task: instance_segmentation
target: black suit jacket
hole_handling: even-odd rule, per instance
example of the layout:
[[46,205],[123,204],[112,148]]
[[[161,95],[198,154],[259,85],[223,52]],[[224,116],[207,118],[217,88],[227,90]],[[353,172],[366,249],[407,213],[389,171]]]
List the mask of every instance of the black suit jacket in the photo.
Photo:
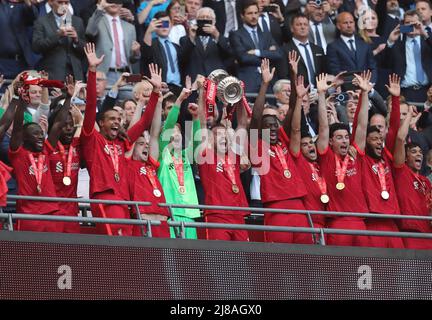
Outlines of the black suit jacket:
[[[407,38],[404,36],[403,40],[399,40],[389,49],[388,45],[384,51],[384,60],[387,67],[391,68],[393,72],[399,75],[402,80],[405,75],[406,71],[406,51],[405,46]],[[422,58],[421,60],[423,68],[428,77],[430,83],[432,80],[432,40],[430,36],[427,40],[421,39],[421,54]]]
[[359,37],[355,36],[356,55],[354,56],[346,44],[340,37],[327,46],[327,52],[328,70],[330,73],[335,75],[343,71],[355,71],[372,70],[372,77],[371,82],[376,83],[377,79],[377,68],[375,59],[373,55],[371,47]]
[[[289,79],[290,72],[289,67],[288,59],[287,59],[289,51],[296,51],[300,57],[300,60],[298,66],[298,75],[304,75],[305,83],[309,84],[310,82],[309,76],[307,70],[306,63],[301,56],[300,52],[295,44],[293,40],[292,40],[285,44],[283,48],[285,60],[284,67],[285,68],[281,76],[286,79]],[[322,48],[310,42],[309,42],[311,49],[313,57],[312,58],[314,63],[315,69],[315,77],[321,73],[326,72],[326,58],[324,52]]]
[[378,0],[376,7],[376,11],[378,18],[378,22],[377,33],[384,38],[387,39],[389,35],[392,31],[399,23],[398,19],[393,18],[387,14],[387,0]]
[[84,59],[85,32],[82,20],[78,17],[72,15],[72,24],[77,32],[79,40],[75,45],[71,39],[65,37],[61,38],[57,33],[58,27],[52,10],[49,14],[39,17],[34,26],[32,46],[33,50],[43,56],[38,66],[49,73],[49,78],[52,79],[64,80],[66,76],[66,65],[69,59],[73,70],[74,79],[83,80],[83,73],[82,62]]
[[281,26],[277,19],[269,13],[269,19],[270,23],[269,28],[272,36],[276,43],[280,46],[282,46],[284,41],[287,41],[288,39],[287,35],[285,31],[285,26]]
[[[254,92],[258,90],[261,77],[258,71],[258,67],[260,67],[263,58],[268,58],[272,64],[278,64],[282,58],[282,50],[277,45],[270,32],[262,32],[260,28],[256,29],[258,30],[257,34],[259,41],[259,49],[261,54],[260,57],[248,53],[248,51],[256,49],[252,38],[247,30],[243,26],[238,30],[230,33],[230,43],[235,57],[238,63],[238,77],[245,82],[247,91]],[[276,47],[276,50],[269,50],[271,46]]]
[[198,35],[196,38],[195,44],[190,40],[189,36],[185,36],[180,39],[180,45],[182,49],[182,54],[186,57],[188,57],[185,62],[184,69],[184,74],[190,76],[193,80],[199,74],[206,76],[215,69],[225,69],[224,61],[231,53],[228,39],[221,35],[217,43],[212,38],[208,43],[205,49]]
[[[154,63],[158,65],[162,70],[162,79],[165,83],[167,78],[168,60],[165,51],[160,42],[157,38],[152,40],[152,44],[153,45],[149,46],[145,44],[142,47],[142,55],[141,53],[142,59],[142,69],[143,73],[149,76],[149,71],[148,66],[150,63]],[[177,52],[178,67],[181,73],[182,78],[183,80],[183,73],[182,75],[183,65],[183,59],[181,47],[174,43],[173,44]]]

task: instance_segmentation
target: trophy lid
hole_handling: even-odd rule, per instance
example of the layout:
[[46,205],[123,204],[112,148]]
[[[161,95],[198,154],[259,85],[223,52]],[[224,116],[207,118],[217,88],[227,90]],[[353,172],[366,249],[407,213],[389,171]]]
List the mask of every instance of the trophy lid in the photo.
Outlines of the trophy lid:
[[230,75],[224,70],[222,69],[215,69],[209,74],[208,79],[212,80],[214,82],[218,83],[226,77]]

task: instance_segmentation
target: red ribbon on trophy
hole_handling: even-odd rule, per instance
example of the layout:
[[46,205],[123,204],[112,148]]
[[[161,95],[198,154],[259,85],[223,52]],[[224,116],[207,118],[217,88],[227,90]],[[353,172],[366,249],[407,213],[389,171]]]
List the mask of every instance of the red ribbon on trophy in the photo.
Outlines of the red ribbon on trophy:
[[205,86],[206,91],[205,94],[206,114],[206,119],[210,116],[214,116],[214,109],[216,105],[216,101],[217,87],[216,83],[209,79],[206,79]]
[[252,115],[252,111],[247,100],[245,96],[245,86],[243,81],[241,81],[240,80],[243,91],[242,100],[242,104],[246,111],[248,115],[248,117],[251,117]]

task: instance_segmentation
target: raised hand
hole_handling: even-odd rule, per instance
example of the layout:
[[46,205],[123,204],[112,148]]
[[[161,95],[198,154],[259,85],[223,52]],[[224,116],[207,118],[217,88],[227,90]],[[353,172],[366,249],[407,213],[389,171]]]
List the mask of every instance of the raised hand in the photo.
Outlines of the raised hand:
[[149,67],[151,78],[147,78],[147,80],[151,83],[153,87],[153,91],[157,93],[160,91],[162,84],[162,69],[159,69],[158,65],[156,64],[151,63],[150,65],[149,63]]
[[355,77],[352,82],[353,84],[358,86],[363,92],[368,92],[372,89],[372,85],[370,82],[370,81],[372,74],[370,70],[366,70],[368,71],[363,71],[361,75],[354,74],[354,78]]
[[292,70],[294,73],[294,75],[297,75],[298,73],[298,63],[300,59],[300,57],[297,53],[297,52],[293,50],[288,53],[288,60]]
[[178,98],[177,99],[177,103],[175,103],[179,105],[190,96],[191,92],[191,90],[187,88],[183,88]]
[[188,110],[190,114],[191,114],[194,119],[197,119],[199,115],[199,108],[197,104],[193,103],[189,103],[188,106]]
[[400,77],[396,74],[392,73],[394,74],[389,75],[389,85],[385,85],[387,89],[392,96],[400,96],[401,89],[400,86]]
[[75,83],[73,75],[68,75],[66,78],[66,86],[68,95],[72,97],[74,95],[75,87]]
[[328,89],[329,89],[331,85],[328,84],[328,75],[323,73],[320,73],[316,78],[317,85],[317,89],[318,93],[326,93]]
[[262,81],[267,84],[270,83],[273,78],[275,71],[275,70],[274,66],[270,72],[270,63],[269,59],[264,58],[262,61],[261,66]]
[[389,42],[391,43],[395,43],[399,38],[401,33],[400,30],[400,25],[397,25],[392,31],[389,36],[388,39]]
[[104,58],[104,55],[98,58],[96,54],[95,45],[94,43],[87,43],[85,47],[84,48],[85,54],[86,54],[89,65],[89,69],[94,72],[95,72],[97,67],[101,64]]
[[304,96],[308,94],[309,86],[310,88],[309,84],[305,89],[304,82],[304,76],[300,75],[301,76],[298,76],[295,82],[296,86],[296,90],[297,96],[298,99],[302,99]]

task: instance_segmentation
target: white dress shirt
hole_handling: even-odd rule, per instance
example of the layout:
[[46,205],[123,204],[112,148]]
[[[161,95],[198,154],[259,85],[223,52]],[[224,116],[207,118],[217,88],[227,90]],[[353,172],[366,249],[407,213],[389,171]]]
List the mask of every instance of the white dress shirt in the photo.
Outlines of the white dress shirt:
[[[323,24],[321,23],[320,22],[317,26],[319,34],[321,38],[322,47],[324,51],[324,54],[326,54],[327,43],[323,32]],[[316,37],[315,29],[316,29],[314,22],[310,21],[310,29],[312,30],[314,41],[315,44],[318,45]]]
[[[316,68],[314,64],[314,56],[312,52],[311,47],[310,45],[306,46],[306,48],[304,46],[300,45],[302,42],[295,38],[293,38],[293,41],[296,46],[298,49],[305,65],[308,71],[308,74],[310,79],[314,79],[315,75],[315,70]],[[314,70],[310,70],[307,62],[306,51],[304,50],[307,49],[310,57]]]
[[341,35],[341,38],[345,43],[349,50],[351,50],[351,46],[349,40],[353,40],[352,43],[352,44],[354,48],[354,50],[356,50],[355,37],[353,34],[351,37],[347,37],[343,35]]
[[117,68],[116,63],[115,41],[114,37],[113,24],[113,19],[115,18],[116,22],[118,38],[120,49],[121,60],[121,64],[120,68],[123,68],[129,65],[126,58],[124,40],[124,34],[122,26],[120,17],[115,17],[105,14],[105,16],[108,20],[108,23],[110,28],[111,36],[113,43],[112,51],[111,55],[110,68]]

